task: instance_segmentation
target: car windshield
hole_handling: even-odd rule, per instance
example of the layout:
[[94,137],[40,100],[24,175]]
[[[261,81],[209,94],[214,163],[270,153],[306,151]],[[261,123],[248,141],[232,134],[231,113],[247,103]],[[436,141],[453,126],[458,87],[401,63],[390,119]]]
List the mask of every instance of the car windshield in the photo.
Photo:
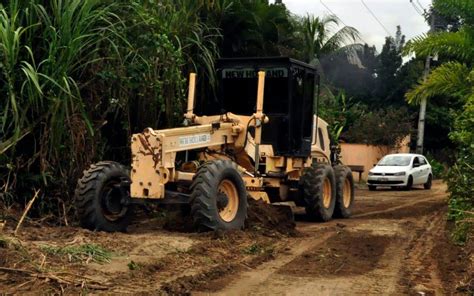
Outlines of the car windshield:
[[409,166],[412,158],[411,156],[401,155],[388,155],[381,159],[377,165],[382,166]]

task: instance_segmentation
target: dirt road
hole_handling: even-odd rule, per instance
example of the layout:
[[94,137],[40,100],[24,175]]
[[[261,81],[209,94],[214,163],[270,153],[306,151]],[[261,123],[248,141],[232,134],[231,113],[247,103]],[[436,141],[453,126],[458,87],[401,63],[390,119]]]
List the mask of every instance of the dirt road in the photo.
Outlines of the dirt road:
[[445,187],[439,184],[430,191],[414,190],[409,192],[388,190],[375,192],[359,191],[357,205],[354,217],[348,220],[337,220],[324,224],[318,224],[299,222],[296,228],[306,236],[291,242],[286,254],[253,270],[247,271],[236,277],[223,289],[216,293],[224,295],[266,295],[270,294],[307,295],[314,294],[316,290],[318,295],[369,294],[399,294],[405,292],[419,292],[442,294],[444,289],[436,261],[432,253],[444,226]]
[[[31,292],[40,289],[51,292],[72,293],[83,291],[98,293],[226,295],[329,295],[378,294],[390,295],[411,294],[426,295],[469,294],[469,281],[472,276],[472,250],[464,249],[452,245],[447,237],[445,216],[446,208],[446,186],[436,181],[432,190],[417,189],[410,191],[381,190],[373,192],[362,189],[358,190],[354,216],[350,219],[319,223],[309,222],[299,216],[295,232],[280,227],[279,231],[270,231],[259,224],[251,225],[248,230],[231,233],[200,234],[181,232],[187,229],[175,224],[176,217],[159,215],[133,225],[128,234],[94,233],[74,227],[45,227],[25,226],[16,243],[6,232],[2,251],[2,237],[0,232],[0,290],[14,293]],[[105,262],[94,262],[93,254],[82,260],[71,260],[71,255],[46,251],[52,248],[79,244],[99,245],[114,254]],[[174,230],[164,230],[163,225],[167,226]]]

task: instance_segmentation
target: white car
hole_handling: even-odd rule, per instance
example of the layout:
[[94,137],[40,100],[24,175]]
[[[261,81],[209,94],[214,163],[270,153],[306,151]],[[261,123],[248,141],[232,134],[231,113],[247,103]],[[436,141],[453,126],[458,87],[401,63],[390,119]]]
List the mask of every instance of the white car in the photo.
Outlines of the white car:
[[431,167],[429,163],[423,155],[415,154],[391,154],[385,156],[378,162],[376,166],[369,171],[367,183],[369,190],[373,191],[378,187],[403,187],[409,190],[415,185],[423,185],[426,190],[431,188],[433,176]]

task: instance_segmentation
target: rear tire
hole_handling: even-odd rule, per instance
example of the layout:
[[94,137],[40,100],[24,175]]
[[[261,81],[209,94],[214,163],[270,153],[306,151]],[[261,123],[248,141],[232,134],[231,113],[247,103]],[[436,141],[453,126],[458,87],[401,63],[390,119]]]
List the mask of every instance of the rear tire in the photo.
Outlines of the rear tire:
[[427,181],[424,185],[424,189],[428,190],[431,189],[432,185],[432,175],[430,174]]
[[368,185],[369,191],[375,191],[376,190],[376,186],[370,185]]
[[191,213],[195,228],[199,231],[220,230],[243,229],[247,214],[247,194],[245,185],[241,176],[233,162],[225,160],[216,160],[205,164],[198,169],[191,186],[191,196],[192,200]]
[[83,177],[78,181],[75,193],[75,203],[81,226],[88,229],[111,232],[125,231],[130,222],[131,210],[130,206],[126,206],[126,203],[129,198],[129,188],[124,188],[120,186],[123,181],[130,183],[130,179],[128,170],[118,163],[110,161],[103,161],[98,163],[91,165],[89,169],[84,171]]
[[349,218],[352,214],[351,210],[354,203],[354,184],[352,172],[350,168],[346,166],[339,165],[334,167],[334,170],[336,182],[336,204],[334,212],[334,217],[339,218]]
[[308,168],[305,168],[299,182],[300,193],[305,203],[306,213],[311,219],[321,221],[329,221],[333,215],[336,203],[336,198],[335,181],[333,168],[329,165],[323,164],[319,164]]

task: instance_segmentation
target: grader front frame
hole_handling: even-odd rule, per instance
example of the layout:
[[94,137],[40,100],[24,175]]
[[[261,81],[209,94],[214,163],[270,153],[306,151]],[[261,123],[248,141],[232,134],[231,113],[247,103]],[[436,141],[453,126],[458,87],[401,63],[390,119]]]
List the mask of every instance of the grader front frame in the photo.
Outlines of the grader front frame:
[[[291,202],[295,205],[305,207],[308,215],[315,219],[326,221],[334,216],[349,217],[354,199],[354,190],[351,170],[344,166],[331,166],[327,124],[313,113],[314,108],[315,84],[318,80],[317,71],[307,64],[285,58],[262,59],[227,59],[218,62],[218,74],[220,78],[221,104],[227,111],[208,116],[195,115],[195,98],[196,74],[190,74],[188,100],[184,127],[159,130],[148,128],[142,133],[134,134],[131,141],[132,161],[130,173],[116,162],[101,162],[90,167],[79,181],[76,191],[77,208],[83,227],[107,231],[124,231],[129,222],[131,204],[143,200],[164,203],[189,203],[194,223],[197,230],[236,229],[242,228],[247,215],[247,197],[271,203]],[[251,103],[249,92],[257,93],[256,103]],[[266,81],[270,95],[264,96]]]

